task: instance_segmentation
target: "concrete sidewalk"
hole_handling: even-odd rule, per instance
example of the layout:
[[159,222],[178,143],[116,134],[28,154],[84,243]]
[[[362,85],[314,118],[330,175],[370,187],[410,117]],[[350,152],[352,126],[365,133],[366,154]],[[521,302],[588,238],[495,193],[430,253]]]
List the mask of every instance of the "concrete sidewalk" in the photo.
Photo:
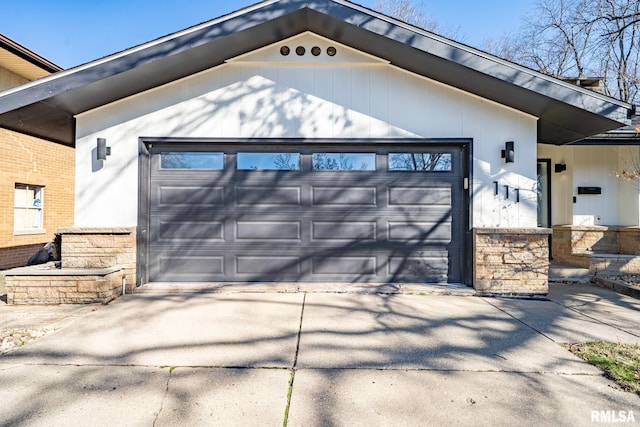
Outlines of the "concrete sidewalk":
[[[549,301],[445,296],[339,294],[327,293],[222,293],[214,294],[130,295],[67,320],[58,330],[0,358],[0,425],[106,425],[148,426],[195,425],[320,425],[591,425],[592,415],[632,413],[640,425],[640,397],[620,390],[595,368],[573,356],[558,344],[599,339],[640,345],[640,301],[587,285],[552,285]],[[0,329],[15,307],[0,307]]]

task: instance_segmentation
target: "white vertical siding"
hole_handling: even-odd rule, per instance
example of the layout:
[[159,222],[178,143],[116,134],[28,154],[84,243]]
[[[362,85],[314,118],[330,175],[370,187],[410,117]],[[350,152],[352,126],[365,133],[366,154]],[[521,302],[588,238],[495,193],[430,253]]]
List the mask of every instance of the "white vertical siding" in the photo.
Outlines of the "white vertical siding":
[[[637,181],[628,181],[615,176],[628,166],[629,160],[638,159],[640,154],[639,147],[607,146],[565,146],[559,147],[540,144],[538,150],[538,158],[550,158],[552,162],[552,221],[554,225],[568,224],[579,225],[611,225],[640,226],[639,190]],[[578,186],[597,186],[602,188],[602,195],[578,195]],[[567,171],[560,173],[553,172],[555,163],[567,164]],[[573,197],[577,199],[573,204]]]
[[[618,177],[618,195],[617,200],[610,202],[614,205],[618,206],[618,220],[617,225],[636,226],[640,226],[640,190],[639,179],[628,181]],[[640,165],[640,147],[634,146],[627,147],[618,147],[618,164],[617,171],[621,172],[626,169],[637,169]]]
[[[334,64],[323,63],[291,64],[244,61],[233,62],[77,116],[77,179],[76,226],[133,226],[137,220],[137,154],[139,137],[202,137],[401,138],[473,138],[472,227],[536,227],[536,118],[363,56],[359,62]],[[97,136],[107,138],[113,153],[100,169],[90,161]],[[515,141],[516,162],[506,165],[499,155],[506,141]],[[511,186],[511,199],[504,199],[503,185]],[[493,193],[493,181],[500,181],[500,194],[496,197]],[[520,188],[520,203],[515,202],[514,188]]]
[[[573,221],[575,225],[616,225],[618,221],[618,205],[617,207],[619,181],[615,176],[618,166],[618,150],[614,147],[575,147],[573,154],[574,166],[573,183],[575,187],[576,203],[574,204]],[[602,195],[578,195],[578,187],[582,186],[597,186],[602,188]]]

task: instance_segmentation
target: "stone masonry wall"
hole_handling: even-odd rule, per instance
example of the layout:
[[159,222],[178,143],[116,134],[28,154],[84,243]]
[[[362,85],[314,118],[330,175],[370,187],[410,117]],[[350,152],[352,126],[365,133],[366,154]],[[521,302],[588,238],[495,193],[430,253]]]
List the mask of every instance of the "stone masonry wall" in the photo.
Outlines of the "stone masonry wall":
[[39,274],[29,275],[28,271],[18,273],[6,272],[5,280],[7,291],[7,304],[74,304],[105,303],[121,294],[121,288],[122,268],[112,268],[101,271],[82,272],[78,271],[70,271],[65,274],[53,274],[47,275]]
[[587,253],[586,249],[588,247],[584,244],[584,240],[578,238],[576,241],[582,243],[579,253],[573,253],[573,233],[570,227],[560,226],[553,227],[552,244],[552,256],[555,261],[565,263],[584,268],[589,268],[589,261],[588,257],[584,256]]
[[60,229],[59,232],[62,236],[62,248],[61,252],[62,268],[77,269],[106,268],[118,266],[123,268],[127,284],[127,292],[135,291],[136,267],[136,228],[94,228],[72,227]]
[[548,289],[549,252],[548,241],[551,230],[542,228],[487,228],[483,229],[474,229],[474,287],[479,294],[546,294]]
[[640,274],[640,257],[632,255],[624,255],[620,254],[616,255],[601,254],[588,257],[590,261],[589,267],[590,273],[594,276],[600,276],[617,277],[629,275],[636,275]]
[[640,255],[640,227],[621,227],[618,231],[618,237],[619,253],[623,254],[634,255]]
[[584,267],[589,269],[589,259],[583,255],[600,254],[613,254],[640,255],[640,228],[636,227],[579,226],[564,225],[566,226],[553,226],[552,253],[554,260]]

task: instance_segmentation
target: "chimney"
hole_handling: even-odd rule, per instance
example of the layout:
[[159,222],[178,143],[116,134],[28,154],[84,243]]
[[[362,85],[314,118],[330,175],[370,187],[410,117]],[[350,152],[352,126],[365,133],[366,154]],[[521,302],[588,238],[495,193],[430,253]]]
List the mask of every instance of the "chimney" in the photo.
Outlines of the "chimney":
[[562,79],[567,82],[575,85],[601,94],[603,93],[602,86],[602,77],[567,77]]

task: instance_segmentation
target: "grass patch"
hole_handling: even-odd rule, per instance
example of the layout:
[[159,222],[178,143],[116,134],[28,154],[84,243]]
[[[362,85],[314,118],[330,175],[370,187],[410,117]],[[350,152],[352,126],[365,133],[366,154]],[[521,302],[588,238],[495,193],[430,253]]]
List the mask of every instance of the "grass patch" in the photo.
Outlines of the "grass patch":
[[572,344],[566,345],[566,348],[574,354],[586,361],[600,368],[605,372],[606,377],[614,381],[625,390],[640,395],[640,347],[632,345],[608,343],[598,341],[579,344]]

